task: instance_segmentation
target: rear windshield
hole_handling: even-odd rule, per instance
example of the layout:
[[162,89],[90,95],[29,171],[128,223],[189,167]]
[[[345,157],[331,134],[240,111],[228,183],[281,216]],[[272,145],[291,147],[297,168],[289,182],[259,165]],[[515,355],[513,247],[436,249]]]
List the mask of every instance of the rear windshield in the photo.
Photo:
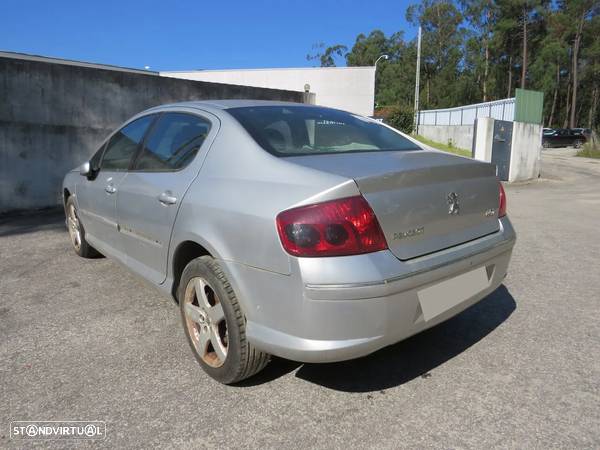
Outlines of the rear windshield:
[[293,156],[340,153],[419,150],[418,146],[398,133],[382,125],[371,119],[328,108],[300,106],[259,106],[227,109],[264,149],[277,156]]

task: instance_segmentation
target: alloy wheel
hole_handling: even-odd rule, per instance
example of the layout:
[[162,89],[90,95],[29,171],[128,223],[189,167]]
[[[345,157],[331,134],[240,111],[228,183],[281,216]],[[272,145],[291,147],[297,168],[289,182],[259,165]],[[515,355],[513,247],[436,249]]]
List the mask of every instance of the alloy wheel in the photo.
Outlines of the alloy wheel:
[[74,248],[78,251],[80,250],[82,241],[81,236],[81,228],[76,212],[74,204],[70,204],[69,207],[67,221],[69,234]]
[[222,305],[215,291],[203,277],[194,277],[187,283],[184,299],[184,312],[186,325],[196,352],[205,363],[212,367],[220,367],[224,364],[227,357],[228,345],[228,337],[227,326]]

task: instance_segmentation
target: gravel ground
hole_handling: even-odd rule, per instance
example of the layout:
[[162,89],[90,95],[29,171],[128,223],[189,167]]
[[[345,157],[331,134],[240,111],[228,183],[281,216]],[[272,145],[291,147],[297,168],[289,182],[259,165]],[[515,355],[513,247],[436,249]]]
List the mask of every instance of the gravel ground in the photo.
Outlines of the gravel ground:
[[[542,179],[508,187],[509,214],[519,235],[506,283],[484,300],[448,322],[408,340],[356,361],[324,365],[305,365],[277,359],[263,373],[240,386],[226,387],[211,380],[198,368],[185,341],[175,304],[109,259],[82,260],[72,252],[60,215],[48,214],[0,219],[0,448],[22,447],[23,441],[10,440],[9,423],[15,420],[102,420],[107,422],[107,435],[104,441],[69,441],[71,447],[148,448],[152,446],[186,448],[210,447],[429,448],[600,448],[600,238],[600,161],[576,158],[561,150],[544,151]],[[64,447],[66,442],[27,442],[28,446]]]

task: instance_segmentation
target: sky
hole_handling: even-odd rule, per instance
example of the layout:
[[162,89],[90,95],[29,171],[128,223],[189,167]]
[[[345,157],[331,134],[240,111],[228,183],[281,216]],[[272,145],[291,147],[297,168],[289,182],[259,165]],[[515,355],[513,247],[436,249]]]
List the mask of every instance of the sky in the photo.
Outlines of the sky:
[[124,0],[120,1],[62,0],[1,0],[0,50],[24,53],[142,69],[147,65],[152,70],[179,70],[290,67],[307,67],[318,65],[316,61],[307,61],[306,55],[315,53],[312,45],[322,42],[328,45],[343,44],[351,48],[358,34],[380,29],[387,35],[403,29],[406,39],[412,39],[417,31],[406,21],[405,12],[408,5],[417,1],[365,0],[279,0],[216,1],[196,0]]

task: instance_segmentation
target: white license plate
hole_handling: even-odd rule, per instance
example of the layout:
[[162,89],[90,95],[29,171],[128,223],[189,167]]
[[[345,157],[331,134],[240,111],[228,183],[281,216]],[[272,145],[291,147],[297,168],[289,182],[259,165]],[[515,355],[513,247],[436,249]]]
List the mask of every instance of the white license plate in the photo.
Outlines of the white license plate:
[[422,290],[418,291],[418,297],[423,313],[424,320],[427,321],[437,316],[480,292],[489,286],[489,282],[485,266],[460,275],[428,287]]

